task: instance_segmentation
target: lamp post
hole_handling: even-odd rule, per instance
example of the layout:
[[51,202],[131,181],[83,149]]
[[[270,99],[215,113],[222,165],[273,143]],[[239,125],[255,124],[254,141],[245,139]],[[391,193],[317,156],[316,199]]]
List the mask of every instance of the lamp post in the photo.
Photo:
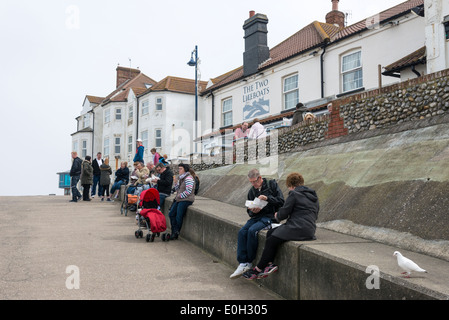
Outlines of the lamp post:
[[[198,83],[197,79],[198,71],[197,73],[198,63],[198,46],[196,45],[194,50],[192,51],[190,60],[187,64],[190,66],[195,66],[195,119],[194,140],[197,138],[197,133],[198,113]],[[197,145],[195,142],[195,152],[197,152]]]

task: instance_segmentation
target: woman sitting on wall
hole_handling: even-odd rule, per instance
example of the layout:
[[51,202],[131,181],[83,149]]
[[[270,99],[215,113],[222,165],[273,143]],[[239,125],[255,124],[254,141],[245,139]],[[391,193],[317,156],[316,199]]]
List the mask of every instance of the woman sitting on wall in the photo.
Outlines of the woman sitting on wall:
[[189,171],[191,167],[187,164],[179,164],[178,170],[179,172],[179,176],[178,181],[175,186],[176,195],[175,200],[170,210],[169,215],[171,226],[171,231],[172,233],[170,239],[177,239],[181,230],[183,219],[188,207],[194,202],[195,198],[194,189],[195,185],[195,181]]
[[249,280],[264,278],[279,269],[273,262],[279,245],[287,241],[296,241],[315,240],[316,222],[319,210],[319,204],[316,192],[308,187],[304,186],[304,180],[301,174],[297,173],[290,173],[286,180],[286,184],[289,190],[289,194],[282,208],[275,214],[275,218],[279,221],[287,219],[286,223],[278,227],[268,231],[265,247],[260,260],[256,267],[244,273],[243,276]]

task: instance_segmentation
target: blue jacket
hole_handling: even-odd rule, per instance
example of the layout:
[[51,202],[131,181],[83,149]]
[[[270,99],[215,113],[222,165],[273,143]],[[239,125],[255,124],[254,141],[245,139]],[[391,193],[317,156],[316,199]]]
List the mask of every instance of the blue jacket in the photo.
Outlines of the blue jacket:
[[144,146],[142,145],[138,147],[136,151],[135,158],[134,156],[133,162],[134,162],[138,161],[143,163],[144,162],[143,158],[144,152]]

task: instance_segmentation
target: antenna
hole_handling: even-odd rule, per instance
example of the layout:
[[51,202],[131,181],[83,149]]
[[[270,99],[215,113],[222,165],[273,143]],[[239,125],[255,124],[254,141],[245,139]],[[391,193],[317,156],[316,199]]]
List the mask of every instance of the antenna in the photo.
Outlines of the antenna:
[[352,19],[352,10],[346,10],[348,11],[343,11],[345,15],[345,27],[349,26],[348,25],[348,20],[351,19]]

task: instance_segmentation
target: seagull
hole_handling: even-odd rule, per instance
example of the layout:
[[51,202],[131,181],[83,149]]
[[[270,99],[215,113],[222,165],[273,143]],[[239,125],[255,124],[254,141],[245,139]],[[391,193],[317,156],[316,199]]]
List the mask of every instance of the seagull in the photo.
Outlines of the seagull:
[[406,274],[405,278],[410,278],[411,271],[422,272],[427,273],[427,271],[419,267],[416,263],[409,259],[403,256],[399,251],[395,251],[393,255],[397,256],[397,260],[399,267],[406,271],[401,273],[402,274]]

